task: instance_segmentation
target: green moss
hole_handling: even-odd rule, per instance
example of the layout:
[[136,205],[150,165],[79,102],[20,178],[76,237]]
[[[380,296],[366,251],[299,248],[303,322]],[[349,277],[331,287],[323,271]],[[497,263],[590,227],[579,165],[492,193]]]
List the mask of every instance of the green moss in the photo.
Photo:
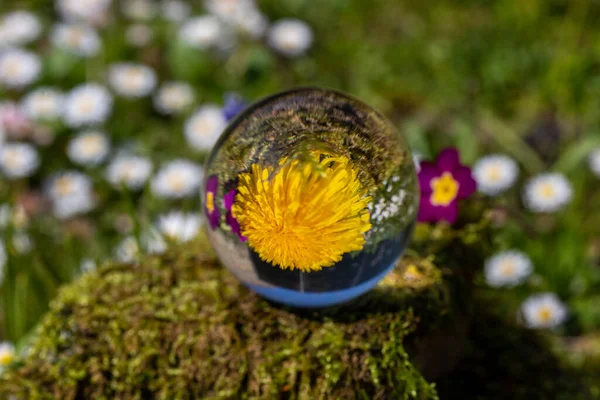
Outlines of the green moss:
[[237,280],[217,264],[212,255],[198,243],[196,249],[183,249],[168,256],[147,258],[137,265],[108,265],[63,289],[43,320],[27,357],[0,380],[0,398],[12,393],[27,399],[59,398],[64,399],[141,399],[145,398],[172,399],[204,398],[211,399],[241,398],[256,399],[286,398],[293,399],[377,398],[436,399],[436,392],[410,361],[409,350],[417,349],[419,340],[448,322],[449,300],[448,290],[439,271],[429,262],[410,258],[405,261],[416,265],[416,273],[406,280],[400,267],[382,282],[379,288],[350,305],[322,312],[290,310],[264,301],[238,284]]

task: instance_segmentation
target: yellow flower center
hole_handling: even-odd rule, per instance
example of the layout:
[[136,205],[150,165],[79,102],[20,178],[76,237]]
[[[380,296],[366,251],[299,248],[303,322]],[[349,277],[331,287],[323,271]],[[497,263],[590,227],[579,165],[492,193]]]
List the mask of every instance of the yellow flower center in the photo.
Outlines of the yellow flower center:
[[213,212],[215,208],[214,201],[214,193],[212,192],[208,192],[206,196],[206,206],[209,213],[211,213]]
[[91,135],[86,137],[82,141],[82,148],[83,152],[87,155],[92,155],[98,152],[102,146],[103,140],[102,136],[96,135]]
[[424,276],[422,274],[416,266],[416,265],[412,264],[408,266],[408,267],[404,273],[404,278],[407,280],[411,281],[415,281],[420,279]]
[[552,185],[550,184],[541,184],[538,190],[541,197],[546,198],[552,198],[554,195],[554,189]]
[[73,193],[74,189],[74,185],[72,181],[69,177],[61,177],[57,179],[56,184],[56,189],[59,194],[65,196],[67,196]]
[[498,165],[493,165],[489,167],[488,172],[488,179],[493,182],[498,182],[501,178],[501,170]]
[[447,206],[456,199],[459,188],[459,183],[455,180],[450,172],[445,172],[439,177],[431,179],[431,187],[433,191],[430,198],[431,204],[435,206]]
[[510,276],[514,275],[516,268],[514,262],[510,261],[506,261],[501,265],[500,270],[503,276]]
[[176,175],[173,175],[169,177],[168,184],[169,188],[174,191],[177,192],[182,191],[185,186],[185,181],[180,176]]
[[333,265],[342,259],[343,254],[362,249],[365,242],[364,233],[371,228],[369,211],[367,207],[371,199],[362,188],[357,177],[358,171],[347,157],[333,157],[323,154],[312,153],[309,161],[283,159],[276,171],[271,167],[263,168],[257,164],[252,164],[250,172],[239,174],[238,194],[232,209],[233,216],[240,222],[242,234],[247,237],[249,246],[264,260],[284,269],[298,269],[306,273]]
[[545,307],[541,307],[538,311],[538,317],[541,322],[546,323],[550,321],[551,321],[553,314],[552,310],[548,307],[544,306]]
[[6,366],[10,364],[11,364],[14,359],[14,355],[13,353],[9,351],[5,351],[5,352],[0,353],[0,366]]

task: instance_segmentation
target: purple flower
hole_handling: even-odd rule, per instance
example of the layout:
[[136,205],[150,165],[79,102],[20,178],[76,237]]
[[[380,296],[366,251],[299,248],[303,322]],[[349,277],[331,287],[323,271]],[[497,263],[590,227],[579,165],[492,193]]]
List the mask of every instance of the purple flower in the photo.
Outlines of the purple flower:
[[237,192],[235,189],[231,190],[225,195],[224,200],[226,210],[228,211],[226,215],[226,223],[230,226],[233,233],[237,234],[241,241],[244,242],[248,239],[241,234],[241,230],[240,225],[236,218],[233,215],[231,209],[234,203]]
[[453,224],[458,216],[458,200],[463,199],[471,195],[476,190],[476,182],[473,177],[470,168],[460,164],[459,155],[456,149],[450,148],[440,152],[435,163],[424,161],[420,163],[421,170],[418,175],[421,194],[420,206],[418,218],[419,222],[431,222],[445,220]]
[[215,174],[208,179],[206,186],[205,203],[205,211],[210,225],[213,230],[219,225],[220,219],[220,213],[217,207],[215,202],[218,186],[218,178]]
[[228,122],[236,116],[247,107],[248,103],[242,99],[239,95],[235,94],[228,94],[225,98],[225,103],[223,109],[223,113],[225,118]]

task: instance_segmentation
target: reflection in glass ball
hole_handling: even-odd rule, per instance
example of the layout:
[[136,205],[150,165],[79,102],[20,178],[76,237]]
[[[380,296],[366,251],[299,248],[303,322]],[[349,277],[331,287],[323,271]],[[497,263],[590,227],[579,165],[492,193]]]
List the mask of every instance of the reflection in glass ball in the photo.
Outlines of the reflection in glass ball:
[[253,105],[232,121],[219,140],[207,161],[203,191],[203,203],[211,243],[223,264],[251,289],[273,301],[299,307],[322,307],[345,302],[368,291],[393,268],[408,242],[417,213],[418,193],[412,157],[405,141],[388,120],[362,102],[335,91],[320,89],[298,89],[272,96]]

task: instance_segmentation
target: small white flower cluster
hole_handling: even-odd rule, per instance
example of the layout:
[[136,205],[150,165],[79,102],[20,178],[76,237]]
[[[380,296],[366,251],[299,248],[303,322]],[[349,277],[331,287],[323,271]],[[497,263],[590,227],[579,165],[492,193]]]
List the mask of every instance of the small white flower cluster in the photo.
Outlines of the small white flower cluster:
[[[402,189],[390,197],[389,201],[382,196],[375,205],[373,202],[369,203],[368,208],[370,212],[371,219],[379,223],[398,214],[406,196],[406,191]],[[383,184],[389,194],[392,190],[392,186],[388,186],[388,182],[384,180]],[[390,180],[396,184],[401,178],[397,176],[393,176]]]
[[107,169],[106,176],[107,180],[116,188],[124,187],[136,191],[141,189],[145,184],[149,178],[152,171],[152,162],[147,158],[135,155],[122,153],[117,155],[110,163]]
[[63,115],[65,123],[72,128],[76,128],[84,126],[97,125],[105,122],[111,113],[113,100],[111,95],[105,87],[98,84],[90,83],[86,83],[76,87],[66,96]]
[[21,102],[21,108],[28,117],[36,121],[53,121],[61,118],[64,105],[64,95],[58,90],[51,87],[41,87],[32,91],[25,95]]
[[32,144],[15,142],[13,143],[6,143],[0,147],[0,169],[5,177],[9,179],[19,179],[28,177],[34,174],[38,168],[40,164],[38,153],[35,147]]
[[302,55],[311,47],[313,40],[313,34],[312,30],[305,22],[295,19],[290,19],[286,18],[275,22],[268,32],[267,41],[272,48],[281,54],[288,57],[297,57]]
[[97,131],[86,131],[80,133],[68,143],[67,150],[67,154],[69,158],[73,163],[84,166],[96,166],[103,162],[109,154],[110,148],[110,142],[108,138],[104,133]]

